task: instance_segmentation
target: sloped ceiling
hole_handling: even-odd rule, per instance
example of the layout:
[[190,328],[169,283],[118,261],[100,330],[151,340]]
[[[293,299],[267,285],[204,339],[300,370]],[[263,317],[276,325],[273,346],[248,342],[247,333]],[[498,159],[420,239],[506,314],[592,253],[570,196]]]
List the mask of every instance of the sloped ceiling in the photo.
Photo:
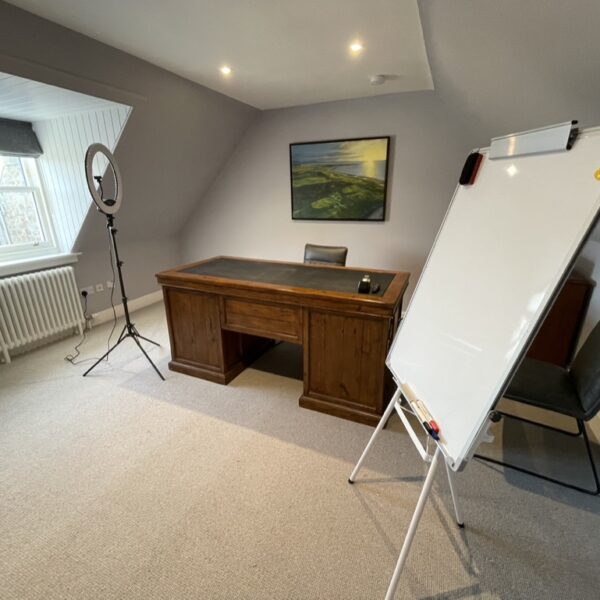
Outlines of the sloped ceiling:
[[[600,87],[598,75],[600,8],[598,0],[419,0],[420,22],[413,0],[379,0],[369,3],[342,0],[310,1],[300,5],[263,0],[251,3],[251,9],[240,3],[177,0],[170,5],[136,0],[99,2],[62,0],[49,3],[38,0],[12,0],[15,4],[161,65],[184,76],[264,108],[416,89],[420,86],[396,87],[409,70],[407,66],[389,64],[387,60],[407,60],[424,65],[428,82],[427,57],[417,47],[422,27],[436,90],[467,113],[474,124],[499,130],[522,128],[536,115],[537,125],[570,118],[577,112],[581,120],[594,116]],[[339,79],[347,67],[346,38],[363,37],[367,47],[358,64],[365,63],[376,72],[392,72],[403,76],[377,89],[355,89],[343,94],[344,86]],[[216,76],[221,63],[238,55],[249,63],[228,81]],[[286,88],[292,91],[280,103],[274,99]],[[333,96],[318,92],[333,85]],[[135,26],[136,15],[140,17],[139,27]],[[366,83],[367,70],[360,76]]]
[[[10,0],[17,6],[141,58],[175,73],[261,109],[273,108],[408,91],[431,89],[432,85],[416,0],[304,0],[297,2],[286,0],[219,1],[209,0],[171,0],[167,2],[143,0]],[[391,75],[384,86],[371,86],[368,77],[375,74]],[[359,56],[350,55],[349,45],[358,38],[366,48]],[[224,78],[218,69],[226,63],[233,69],[231,76]]]
[[583,126],[600,125],[600,5],[597,0],[477,0],[422,0],[420,4],[421,18],[436,91],[463,113],[484,143],[492,136],[578,118]]
[[[102,98],[131,105],[133,110],[115,153],[124,179],[125,201],[118,216],[119,230],[127,241],[161,239],[176,235],[258,111],[251,107],[174,75],[157,67],[0,1],[0,71]],[[89,210],[74,249],[85,251],[106,248],[106,231],[104,221],[93,208]]]
[[[581,127],[600,126],[600,3],[596,0],[462,0],[421,0],[420,5],[422,24],[436,92],[463,117],[464,125],[481,146],[487,145],[491,137],[578,118]],[[591,237],[600,243],[600,224]]]
[[[188,216],[198,203],[254,116],[255,110],[181,79],[158,90],[134,107],[115,152],[115,156],[123,178],[124,201],[117,217],[118,228],[125,240],[158,240],[176,235],[183,227]],[[105,220],[92,206],[84,222],[74,249],[79,250],[106,246]]]

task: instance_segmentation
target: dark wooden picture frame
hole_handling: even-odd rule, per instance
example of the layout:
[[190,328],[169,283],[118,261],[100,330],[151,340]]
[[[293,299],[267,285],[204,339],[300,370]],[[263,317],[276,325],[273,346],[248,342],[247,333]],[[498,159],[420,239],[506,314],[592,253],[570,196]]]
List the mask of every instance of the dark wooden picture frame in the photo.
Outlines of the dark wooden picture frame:
[[290,143],[289,150],[292,220],[305,220],[356,221],[377,222],[384,221],[386,214],[389,157],[391,136],[374,136],[369,137]]

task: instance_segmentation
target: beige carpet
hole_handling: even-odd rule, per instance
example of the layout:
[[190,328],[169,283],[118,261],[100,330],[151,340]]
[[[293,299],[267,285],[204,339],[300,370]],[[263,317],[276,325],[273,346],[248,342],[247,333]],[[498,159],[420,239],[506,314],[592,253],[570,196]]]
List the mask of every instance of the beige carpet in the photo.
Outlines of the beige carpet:
[[[17,358],[0,370],[0,599],[26,599],[354,599],[382,599],[424,476],[424,467],[398,422],[385,431],[357,485],[347,485],[347,476],[370,435],[372,428],[298,408],[301,381],[249,368],[226,387],[167,371],[168,341],[161,304],[135,314],[140,332],[166,345],[150,352],[168,379],[162,383],[131,342],[121,346],[110,362],[83,379],[84,366],[73,367],[62,359],[73,346],[72,338]],[[467,527],[463,532],[455,526],[447,486],[440,469],[433,498],[426,511],[396,597],[425,599],[514,598],[600,598],[600,501],[475,462],[456,481]],[[544,437],[538,440],[521,434],[521,450],[538,458],[545,451],[571,455]],[[94,330],[82,349],[84,357],[102,353],[108,330],[105,325]],[[568,473],[586,475],[584,459],[568,463]]]

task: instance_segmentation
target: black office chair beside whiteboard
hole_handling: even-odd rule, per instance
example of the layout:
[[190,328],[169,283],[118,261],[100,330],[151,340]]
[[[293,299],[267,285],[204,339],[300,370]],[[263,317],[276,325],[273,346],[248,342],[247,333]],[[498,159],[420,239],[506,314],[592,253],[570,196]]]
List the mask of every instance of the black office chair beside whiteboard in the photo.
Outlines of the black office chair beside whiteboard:
[[304,263],[309,264],[330,264],[342,266],[346,266],[346,260],[348,251],[347,247],[305,244]]
[[575,437],[582,436],[593,475],[595,484],[595,489],[588,489],[551,478],[541,474],[478,454],[478,458],[517,470],[563,486],[593,495],[600,495],[600,482],[585,424],[600,411],[600,321],[590,334],[578,353],[569,370],[533,359],[525,358],[504,395],[506,398],[575,418],[578,432],[572,433],[509,414],[501,413],[506,417],[519,420]]

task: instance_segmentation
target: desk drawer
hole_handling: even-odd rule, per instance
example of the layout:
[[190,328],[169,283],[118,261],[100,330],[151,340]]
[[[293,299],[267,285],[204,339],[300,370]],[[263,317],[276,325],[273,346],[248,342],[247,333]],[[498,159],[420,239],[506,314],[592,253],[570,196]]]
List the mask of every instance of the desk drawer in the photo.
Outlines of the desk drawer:
[[230,298],[225,298],[223,304],[223,327],[231,330],[298,343],[302,343],[302,321],[300,308],[263,303],[252,302]]

